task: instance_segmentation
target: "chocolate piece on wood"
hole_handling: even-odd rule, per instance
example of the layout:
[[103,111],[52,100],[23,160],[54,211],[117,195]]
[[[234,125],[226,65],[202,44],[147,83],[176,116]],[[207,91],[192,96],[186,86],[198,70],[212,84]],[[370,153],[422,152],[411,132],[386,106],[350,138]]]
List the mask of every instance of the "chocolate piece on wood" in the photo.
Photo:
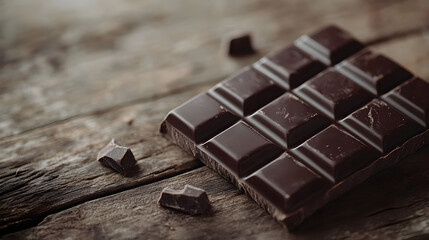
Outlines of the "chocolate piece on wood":
[[209,211],[210,207],[210,202],[207,193],[202,189],[189,185],[185,185],[184,189],[178,190],[174,190],[167,187],[162,190],[161,195],[158,202],[161,206],[178,210],[187,214],[194,215],[203,214]]
[[[207,93],[212,99],[211,103],[201,102],[200,106],[186,108],[186,114],[176,109],[170,112],[162,125],[162,132],[180,146],[243,190],[283,225],[291,230],[322,206],[361,183],[371,176],[395,163],[429,143],[428,114],[429,104],[428,100],[429,84],[419,79],[411,78],[411,73],[384,56],[365,50],[359,51],[363,46],[349,35],[336,27],[327,27],[314,34],[300,38],[294,45],[263,58],[250,67],[245,68],[217,85]],[[187,126],[195,126],[217,116],[217,111],[201,116],[206,108],[211,109],[212,105],[225,108],[239,122],[231,121],[224,125],[217,122],[200,129],[207,134],[203,141],[196,141],[192,131],[182,125],[187,122],[192,122]],[[182,116],[181,121],[172,121],[172,115]],[[338,62],[337,66],[325,68]]]
[[125,176],[129,173],[131,169],[136,163],[136,161],[132,152],[128,147],[121,146],[116,143],[113,138],[98,154],[97,160],[104,166],[111,168],[116,171]]
[[284,91],[272,81],[266,77],[250,68],[246,67],[237,74],[217,85],[207,93],[239,116],[245,116],[250,114],[277,97],[281,95]]
[[223,48],[226,48],[227,50],[228,55],[235,57],[245,56],[250,55],[255,53],[255,51],[252,45],[252,38],[249,32],[237,31],[235,32],[230,33],[223,38]]

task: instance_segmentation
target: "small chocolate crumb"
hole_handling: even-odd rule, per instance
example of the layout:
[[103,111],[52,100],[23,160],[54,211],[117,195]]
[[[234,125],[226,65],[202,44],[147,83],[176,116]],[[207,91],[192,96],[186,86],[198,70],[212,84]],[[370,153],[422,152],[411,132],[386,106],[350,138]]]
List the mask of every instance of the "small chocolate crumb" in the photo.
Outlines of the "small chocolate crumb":
[[111,168],[116,171],[125,176],[129,173],[129,171],[136,163],[135,157],[129,148],[121,146],[116,143],[113,138],[98,154],[97,160],[104,166]]
[[127,119],[126,118],[125,123],[130,126],[133,124],[134,120],[135,119]]
[[254,54],[255,52],[252,45],[251,36],[249,33],[245,32],[235,32],[227,35],[223,41],[223,43],[227,49],[227,53],[231,56],[244,56]]
[[202,189],[189,185],[185,185],[184,189],[179,190],[175,190],[168,188],[164,188],[158,201],[161,206],[170,208],[181,211],[187,214],[194,215],[202,214],[207,212],[210,207],[210,202],[207,193]]
[[121,120],[125,123],[130,126],[133,124],[136,117],[136,113],[134,111],[132,112],[127,112],[123,115]]

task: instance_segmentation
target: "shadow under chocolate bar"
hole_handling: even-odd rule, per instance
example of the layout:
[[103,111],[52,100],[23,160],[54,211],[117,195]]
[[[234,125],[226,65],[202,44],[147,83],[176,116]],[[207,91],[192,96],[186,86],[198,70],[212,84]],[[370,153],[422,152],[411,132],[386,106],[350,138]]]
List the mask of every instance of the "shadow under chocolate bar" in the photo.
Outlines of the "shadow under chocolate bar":
[[334,26],[328,26],[310,35],[305,35],[280,51],[266,56],[223,81],[208,91],[197,96],[170,112],[162,123],[160,131],[182,148],[243,190],[278,221],[291,230],[315,211],[381,170],[391,166],[406,156],[411,154],[429,142],[429,97],[429,83],[420,79],[390,59],[367,48],[344,31]]

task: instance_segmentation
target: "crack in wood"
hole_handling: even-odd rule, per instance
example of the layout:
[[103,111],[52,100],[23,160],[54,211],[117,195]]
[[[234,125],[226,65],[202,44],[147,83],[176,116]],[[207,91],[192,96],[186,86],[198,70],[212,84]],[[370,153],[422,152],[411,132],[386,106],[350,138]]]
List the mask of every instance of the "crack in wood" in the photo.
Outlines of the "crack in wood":
[[151,176],[152,175],[154,175],[169,171],[170,170],[175,170],[176,168],[176,166],[172,166],[170,167],[156,171],[152,172]]
[[424,202],[425,200],[423,199],[421,200],[415,201],[409,204],[403,206],[395,207],[391,207],[379,210],[380,211],[376,211],[367,215],[364,216],[367,217],[371,217],[388,211],[401,209],[410,207],[418,203]]
[[[122,131],[120,134],[124,137],[131,133],[130,127],[126,131],[123,131],[125,128],[116,128],[113,125],[116,125],[116,118],[108,118],[106,120],[104,114],[108,115],[109,113],[126,107],[147,103],[151,104],[151,101],[163,99],[168,96],[175,96],[175,94],[186,93],[202,86],[207,86],[223,79],[223,77],[216,77],[226,73],[226,69],[232,70],[245,63],[240,60],[233,63],[228,63],[229,66],[220,74],[219,73],[207,72],[207,68],[213,67],[210,61],[206,61],[203,64],[190,64],[191,66],[184,70],[188,74],[182,79],[193,78],[189,81],[183,81],[176,85],[174,81],[169,82],[172,86],[167,88],[156,87],[154,91],[156,93],[150,96],[142,97],[141,92],[138,92],[137,95],[127,96],[126,98],[120,98],[105,104],[95,105],[99,107],[85,108],[75,112],[72,108],[69,113],[56,116],[40,122],[36,120],[27,122],[19,118],[27,117],[29,115],[25,108],[34,106],[36,110],[32,113],[36,115],[55,113],[56,109],[46,105],[37,105],[37,102],[17,105],[23,109],[18,111],[16,116],[6,111],[8,118],[4,118],[7,121],[12,122],[16,117],[17,125],[22,124],[16,128],[12,127],[13,131],[6,131],[12,133],[9,135],[0,137],[0,142],[4,143],[5,149],[10,152],[4,154],[5,160],[0,164],[5,173],[2,173],[1,179],[6,181],[1,184],[9,197],[4,202],[7,208],[4,208],[3,212],[6,213],[10,209],[14,216],[20,216],[15,218],[9,218],[12,221],[5,223],[4,227],[0,222],[0,234],[2,229],[9,229],[8,231],[14,231],[40,224],[47,216],[52,216],[53,213],[58,213],[75,206],[79,206],[77,209],[85,208],[85,206],[80,206],[82,204],[92,200],[108,197],[111,195],[186,173],[193,169],[201,168],[202,164],[183,155],[177,155],[180,152],[173,149],[173,144],[169,142],[167,144],[158,139],[155,141],[154,136],[148,136],[148,139],[142,138],[138,134],[126,139],[132,140],[127,145],[136,145],[135,147],[141,147],[139,154],[140,158],[138,160],[144,162],[146,158],[154,158],[147,161],[151,170],[144,169],[145,170],[140,172],[140,175],[131,181],[130,179],[123,181],[120,178],[115,178],[114,173],[108,173],[108,171],[92,172],[97,170],[98,164],[91,158],[91,151],[94,151],[98,146],[92,143],[100,139],[100,136],[89,138],[81,137],[87,135],[87,133],[68,133],[63,135],[70,139],[79,139],[79,142],[87,144],[85,147],[78,146],[78,144],[71,144],[67,141],[65,143],[59,141],[62,138],[55,136],[63,134],[60,131],[55,131],[63,127],[61,124],[74,122],[71,120],[80,119],[77,122],[86,122],[90,124],[103,122],[103,126],[116,131],[105,131],[105,134],[115,133]],[[428,27],[408,29],[421,24],[419,21],[427,21],[425,14],[417,14],[422,11],[417,3],[414,8],[407,9],[403,13],[406,17],[403,18],[406,25],[395,26],[390,28],[391,25],[389,21],[397,19],[395,13],[402,13],[402,7],[415,6],[401,1],[399,4],[391,4],[391,1],[378,2],[375,4],[367,4],[368,9],[363,9],[364,11],[361,13],[357,9],[352,11],[338,11],[344,8],[335,9],[334,6],[341,6],[341,4],[334,4],[331,7],[328,3],[322,6],[328,6],[327,8],[318,9],[319,11],[307,12],[308,6],[304,4],[296,4],[308,13],[307,18],[297,21],[300,24],[298,27],[288,28],[280,31],[284,31],[279,35],[279,27],[275,24],[266,30],[258,32],[258,40],[263,46],[260,49],[263,52],[271,49],[285,37],[287,33],[289,36],[300,33],[298,31],[308,29],[313,25],[313,19],[316,19],[320,24],[327,22],[323,16],[330,16],[327,19],[332,22],[339,22],[343,26],[350,26],[352,30],[361,28],[366,30],[358,31],[359,35],[371,40],[365,42],[371,46],[422,33]],[[74,45],[69,45],[57,41],[57,39],[62,34],[50,35],[43,40],[44,37],[33,39],[35,43],[31,41],[32,37],[31,34],[22,38],[23,41],[17,41],[11,46],[11,49],[16,48],[18,50],[25,50],[25,46],[21,48],[21,45],[32,43],[29,48],[33,46],[36,61],[39,57],[41,60],[46,60],[46,64],[51,64],[55,71],[55,74],[67,74],[66,71],[77,72],[80,68],[75,69],[77,63],[82,66],[99,57],[103,57],[103,53],[100,56],[75,56],[75,62],[68,62],[66,49]],[[168,74],[172,74],[170,69],[172,63],[180,62],[187,58],[200,60],[200,58],[213,57],[217,50],[217,42],[224,28],[211,28],[210,31],[204,32],[200,36],[191,34],[181,41],[191,43],[191,47],[198,48],[200,46],[207,47],[204,51],[189,52],[189,47],[186,44],[178,44],[178,47],[188,48],[186,55],[183,53],[172,55],[169,57],[175,61],[160,61],[158,56],[171,53],[168,51],[156,51],[148,53],[146,51],[149,44],[137,46],[145,53],[145,59],[153,57],[157,63],[155,63],[157,69],[165,70]],[[97,28],[100,26],[101,31],[87,31],[92,34],[83,34],[81,42],[78,43],[83,46],[86,45],[94,50],[108,49],[117,43],[122,43],[121,35],[128,35],[133,36],[133,39],[123,39],[128,40],[123,42],[127,46],[131,42],[144,42],[146,39],[142,39],[138,31],[132,31],[134,28],[140,29],[141,23],[150,22],[150,25],[153,26],[153,22],[143,21],[140,17],[146,15],[140,11],[130,22],[127,22],[127,17],[123,17],[125,21],[117,21],[118,24],[124,24],[124,29],[119,25],[112,28],[105,29],[97,23]],[[275,13],[274,18],[268,18],[269,15],[275,9],[277,10],[276,3],[266,3],[261,1],[258,6],[256,4],[253,9],[258,14],[249,15],[249,9],[242,10],[246,14],[241,14],[241,11],[231,12],[230,14],[232,17],[228,21],[237,20],[237,17],[257,19],[258,23],[263,23],[269,20],[277,20],[281,16],[284,16],[285,11],[281,9]],[[242,204],[255,203],[249,202],[246,196],[239,196],[244,194],[231,185],[227,185],[224,188],[233,190],[228,195],[221,194],[215,199],[215,203],[219,203],[219,206],[227,202],[230,203],[232,199],[238,196],[238,198],[246,200],[246,202],[239,202]],[[131,61],[125,61],[125,63],[116,59],[116,64],[111,65],[117,70],[111,71],[112,76],[121,77],[120,73],[123,71],[128,73],[129,70],[136,70],[132,67],[123,67],[128,65]],[[39,143],[29,141],[29,144],[20,146],[12,146],[13,143],[25,142],[28,137],[29,139],[52,132],[53,141],[39,141]],[[383,209],[372,213],[368,217],[375,216],[387,212],[388,215],[390,210],[407,208],[407,207],[384,208],[386,205],[378,206],[378,209]],[[72,219],[64,225],[64,230],[67,230],[67,227],[73,225],[73,227],[81,231],[88,226],[81,225],[81,222],[71,222],[80,218]],[[96,237],[102,238],[106,236],[105,230],[108,232],[110,230],[106,227],[106,229],[103,228],[104,225],[96,226],[92,228],[96,232]],[[77,80],[75,85],[83,87],[92,87],[96,91],[91,91],[91,93],[97,93],[99,87],[106,86],[102,84],[80,85],[82,83]],[[45,87],[45,85],[54,84],[54,81],[44,80],[44,77],[38,77],[44,81],[34,81],[35,87]],[[24,74],[18,76],[21,77],[26,81],[35,80],[31,78],[34,76],[34,72],[45,69],[34,67],[36,69],[28,72],[32,75],[28,76]],[[109,52],[106,55],[113,53],[115,58],[123,56],[131,52],[123,49],[121,51]],[[0,54],[0,64],[7,62],[9,56],[28,56],[16,54],[3,55]],[[369,226],[375,226],[384,223],[389,220],[379,221],[379,218],[369,218],[364,220],[377,223]],[[45,144],[48,143],[49,147],[55,147],[54,150],[59,152],[49,151],[47,155],[45,151],[43,154],[36,154],[46,148]],[[6,88],[0,89],[0,95],[6,92],[9,82],[7,81],[17,78],[11,76],[10,79],[6,79]],[[218,208],[215,213],[226,214],[221,212],[226,209],[232,212],[233,209],[230,204],[229,208]],[[197,176],[199,181],[207,174],[191,176],[186,181],[192,181]],[[167,32],[164,25],[155,26],[154,30],[164,30],[162,32]],[[192,15],[188,22],[178,24],[184,26],[195,22]],[[267,216],[265,212],[258,208],[259,211],[257,218],[259,221],[261,216]],[[91,175],[85,179],[85,175],[79,175],[79,171],[91,172]],[[55,55],[52,56],[50,50],[62,51],[59,56]],[[58,85],[59,88],[48,86],[47,90],[63,89],[63,85]],[[206,183],[216,189],[223,180],[213,184]],[[94,75],[96,79],[104,79],[104,77],[111,77],[107,75]],[[256,23],[247,19],[248,26],[258,26]],[[186,159],[186,164],[181,164],[177,162],[180,158]],[[18,64],[27,64],[27,62],[34,61],[29,59],[23,60],[23,63],[16,61]],[[150,192],[146,190],[150,189],[151,187],[140,188],[153,195],[155,195],[154,191]],[[350,19],[350,14],[354,14],[354,19],[342,22],[341,19]],[[151,162],[168,162],[170,160],[170,163],[157,165]],[[52,101],[52,96],[43,98],[47,102]],[[177,36],[181,29],[177,27],[174,32]],[[10,161],[14,167],[10,170],[7,167]],[[140,84],[138,81],[129,81],[129,84]],[[169,159],[170,153],[176,154],[176,157]],[[102,119],[100,122],[92,121],[92,118]],[[362,3],[353,5],[353,0],[350,6],[362,6]],[[45,224],[45,221],[41,227],[42,229],[50,226]],[[17,84],[10,84],[11,90],[17,90],[12,88]],[[406,212],[411,210],[399,210],[394,212]],[[251,217],[244,220],[249,222],[254,219]],[[169,40],[158,44],[162,47],[165,42],[169,43]],[[380,32],[389,33],[379,37]],[[269,221],[271,223],[272,220],[268,218],[265,219],[266,224]],[[212,15],[213,19],[219,19],[219,16]],[[74,26],[71,21],[71,25],[66,27],[72,29]],[[210,44],[201,44],[205,41],[211,41]],[[417,68],[427,64],[416,64]],[[153,122],[149,126],[154,129],[155,124]],[[103,224],[108,221],[114,221],[108,217]],[[52,92],[66,93],[66,91],[51,91]],[[175,22],[177,16],[171,13]],[[41,76],[52,77],[56,75],[41,75]],[[72,124],[66,129],[70,130],[74,125]],[[111,81],[114,83],[122,82],[116,81],[116,78]],[[54,195],[64,196],[57,199]],[[51,204],[55,207],[52,208],[46,207]],[[220,220],[220,226],[226,218]],[[317,224],[325,220],[320,218]],[[239,21],[237,26],[244,26]],[[45,199],[40,201],[32,201],[36,199]],[[331,218],[332,215],[326,216],[325,219]],[[179,8],[178,11],[174,11],[182,15]],[[288,17],[291,19],[296,17],[292,15]],[[54,222],[54,230],[58,223]],[[37,22],[31,25],[37,27]],[[400,7],[391,7],[391,5],[396,5]],[[91,74],[91,70],[84,74]],[[339,224],[332,224],[333,228]],[[201,83],[201,80],[210,80]],[[8,153],[17,153],[16,156]],[[418,204],[418,201],[409,205]],[[84,167],[77,165],[83,163]],[[25,168],[26,165],[34,167]],[[291,8],[288,6],[283,7],[287,9]],[[148,145],[146,145],[145,140],[148,140]],[[261,12],[261,6],[265,6]],[[34,33],[40,33],[40,31],[34,31]],[[168,111],[164,107],[162,111]],[[162,143],[155,146],[154,143]],[[273,232],[278,233],[277,228]],[[272,36],[274,31],[277,35]],[[97,41],[105,39],[104,42]],[[35,124],[40,124],[40,126],[34,126]],[[174,24],[167,24],[169,27]],[[412,63],[407,66],[414,66]],[[140,72],[133,72],[133,75]],[[113,89],[120,89],[112,86]],[[61,150],[66,154],[62,155]],[[81,157],[74,157],[81,154]],[[134,54],[130,54],[130,59]],[[251,209],[253,213],[256,209]],[[402,217],[411,215],[401,215]],[[149,88],[150,93],[153,89]],[[32,116],[28,119],[33,120]],[[313,14],[317,12],[322,14]],[[422,57],[422,54],[416,57]],[[44,70],[50,70],[50,67]],[[80,162],[74,162],[76,159]],[[350,9],[349,5],[345,6]],[[141,64],[146,63],[144,60]],[[55,200],[49,201],[50,198]],[[408,16],[410,12],[412,16]],[[280,28],[284,28],[283,24]],[[142,72],[146,70],[146,66]],[[73,80],[73,78],[65,78]],[[137,137],[138,141],[134,141]],[[58,155],[62,157],[54,157]],[[153,12],[159,11],[156,9]],[[31,52],[28,55],[30,58]],[[66,102],[71,105],[71,102]],[[99,115],[104,115],[100,118]],[[147,151],[151,152],[148,155]],[[54,162],[54,165],[49,165]],[[45,209],[50,209],[48,212]],[[336,211],[331,211],[330,214]],[[110,65],[103,65],[106,67]],[[14,72],[7,72],[9,74]],[[88,26],[87,29],[91,30]],[[191,4],[194,7],[194,3]],[[342,15],[340,18],[338,15]],[[43,36],[43,34],[37,34]],[[175,42],[177,39],[173,39]],[[99,61],[101,64],[103,61]],[[198,78],[202,76],[202,79]],[[41,83],[43,86],[39,86]],[[146,88],[142,89],[146,91]],[[21,113],[27,113],[27,115]],[[27,133],[33,133],[26,135]],[[166,154],[162,154],[164,151]],[[216,181],[218,178],[214,178]],[[80,184],[78,180],[81,180]],[[380,227],[383,228],[383,224]]]
[[[222,77],[203,82],[200,82],[182,86],[178,88],[170,90],[170,92],[157,94],[147,97],[133,99],[116,104],[105,108],[78,114],[74,115],[61,119],[23,130],[18,133],[0,137],[0,142],[15,137],[43,128],[56,125],[72,120],[89,116],[105,114],[105,113],[119,109],[147,102],[148,101],[158,100],[168,96],[183,93],[192,89],[197,88],[204,85],[218,82],[227,76]],[[397,32],[369,40],[365,42],[366,45],[371,46],[376,45],[398,39],[421,33],[429,29],[429,25],[425,25],[427,26],[410,29],[406,31]],[[204,71],[204,68],[195,68],[196,72],[192,73],[195,74]]]
[[140,161],[144,159],[152,157],[167,151],[168,150],[172,148],[177,148],[179,147],[174,144],[174,143],[171,142],[165,146],[161,149],[151,152],[148,154],[141,157],[135,160]]
[[426,234],[419,234],[409,237],[403,239],[405,240],[425,240],[429,239],[429,233],[424,233]]
[[417,215],[415,216],[414,216],[407,218],[399,220],[384,224],[381,225],[371,229],[368,231],[372,231],[388,227],[403,223],[408,221],[422,217],[423,216]]
[[[8,175],[9,178],[2,181],[3,183],[0,187],[0,195],[4,196],[5,195],[11,192],[13,192],[22,188],[28,185],[28,183],[38,178],[42,177],[46,174],[45,173],[40,171],[33,171],[23,175],[19,176],[15,175]],[[12,181],[16,181],[16,178],[26,179],[22,182],[18,182],[17,184],[12,184],[12,186],[6,185],[7,182]],[[50,179],[48,180],[51,180],[59,176],[57,174],[57,176]],[[3,177],[0,178],[1,179],[3,179]]]
[[21,188],[26,186],[27,184],[27,182],[22,182],[24,183],[20,183],[10,186],[9,185],[6,189],[0,188],[0,195],[5,195],[9,193],[20,189]]
[[[190,171],[200,168],[204,166],[200,161],[194,161],[187,164],[187,166],[182,166],[183,169],[178,169],[175,167],[170,167],[154,172],[147,176],[153,176],[148,178],[141,182],[127,186],[119,186],[111,188],[106,188],[100,191],[89,194],[71,201],[63,204],[50,210],[43,214],[36,215],[32,215],[31,211],[28,215],[27,215],[21,219],[18,219],[12,222],[5,222],[1,223],[0,230],[0,236],[10,233],[18,231],[31,227],[35,226],[44,220],[43,219],[52,214],[74,207],[83,203],[97,199],[106,197],[146,185],[166,179],[189,172]],[[79,191],[78,189],[74,191]]]
[[45,128],[58,125],[69,121],[86,117],[91,116],[101,115],[113,111],[128,107],[139,104],[145,103],[151,101],[155,101],[173,95],[177,95],[191,91],[205,85],[209,85],[220,81],[227,76],[222,76],[224,77],[213,79],[208,81],[195,83],[183,86],[175,89],[169,92],[165,93],[156,94],[149,97],[138,98],[127,101],[107,107],[103,109],[92,111],[85,113],[78,114],[62,119],[54,121],[31,128],[22,131],[16,134],[0,137],[0,143],[8,140],[11,138],[18,137],[25,134]]
[[420,34],[424,32],[429,30],[429,25],[426,25],[426,26],[414,28],[404,31],[399,32],[395,32],[391,34],[383,36],[366,41],[366,45],[371,46],[376,45],[387,42],[404,38],[418,34]]

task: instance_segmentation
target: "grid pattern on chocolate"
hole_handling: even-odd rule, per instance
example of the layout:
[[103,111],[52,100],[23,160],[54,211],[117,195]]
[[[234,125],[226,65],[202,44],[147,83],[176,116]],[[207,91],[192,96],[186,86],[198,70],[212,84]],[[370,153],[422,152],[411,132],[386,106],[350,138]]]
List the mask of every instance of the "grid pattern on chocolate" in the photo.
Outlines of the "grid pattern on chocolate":
[[196,143],[200,143],[206,141],[238,120],[239,118],[228,111],[217,102],[206,94],[201,94],[186,102],[186,103],[170,112],[167,117],[166,120],[177,128],[180,128],[182,133]]
[[[196,109],[186,103],[178,108],[186,108],[189,115],[181,117],[203,116],[204,124],[195,122],[193,127],[181,130],[182,123],[170,122],[167,117],[165,121],[188,137],[196,134],[187,132],[201,125],[211,130],[206,142],[198,142],[191,138],[197,148],[224,168],[246,188],[258,194],[258,199],[263,198],[263,203],[268,202],[285,215],[297,210],[316,197],[324,197],[313,193],[322,193],[403,144],[412,137],[427,130],[429,115],[429,103],[422,90],[416,95],[410,93],[412,88],[429,89],[428,83],[418,79],[411,79],[412,74],[388,58],[363,48],[364,46],[344,31],[336,27],[330,26],[308,36],[304,36],[295,41],[295,46],[289,46],[275,54],[271,54],[257,62],[251,68],[247,67],[208,91],[208,96],[216,100],[229,121],[222,121],[223,125],[219,128],[219,114],[215,112],[208,114],[204,107]],[[188,123],[192,121],[182,120]]]
[[[265,165],[276,157],[281,154],[282,150],[278,147],[257,133],[245,123],[240,120],[238,123],[222,132],[201,146],[201,150],[211,155],[215,159],[222,164],[235,175],[239,177],[243,177],[246,176],[255,170]],[[252,139],[252,141],[246,142],[248,139]]]
[[383,96],[382,95],[383,100],[407,115],[423,126],[427,128],[429,127],[429,97],[427,96],[429,93],[429,84],[423,80],[416,77],[406,82]]
[[412,77],[412,74],[390,59],[382,55],[366,49],[360,52],[347,60],[342,62],[335,66],[336,69],[343,74],[362,86],[373,94],[378,96],[390,90],[406,80]]
[[310,35],[304,35],[299,38],[295,41],[295,45],[305,52],[311,55],[322,62],[326,65],[333,65],[341,61],[364,47],[361,43],[356,40],[350,35],[344,31],[335,26],[328,26]]
[[208,94],[239,116],[245,116],[252,113],[280,95],[285,91],[279,87],[272,81],[249,67],[244,67],[239,73],[220,83],[210,90],[209,89]]
[[271,54],[261,59],[253,64],[253,68],[265,75],[275,82],[284,89],[289,90],[294,89],[313,76],[321,71],[326,67],[322,63],[303,52],[298,48],[294,46],[289,46],[274,54]]
[[246,118],[245,121],[249,122],[255,129],[257,129],[267,137],[274,142],[285,148],[290,148],[299,144],[322,129],[329,125],[330,121],[324,117],[312,107],[308,104],[289,92],[284,94],[272,102],[268,104],[252,115]]
[[327,116],[334,120],[342,119],[358,108],[362,106],[373,98],[371,94],[356,83],[338,72],[335,69],[331,68],[311,79],[294,91],[295,94],[309,103]]

